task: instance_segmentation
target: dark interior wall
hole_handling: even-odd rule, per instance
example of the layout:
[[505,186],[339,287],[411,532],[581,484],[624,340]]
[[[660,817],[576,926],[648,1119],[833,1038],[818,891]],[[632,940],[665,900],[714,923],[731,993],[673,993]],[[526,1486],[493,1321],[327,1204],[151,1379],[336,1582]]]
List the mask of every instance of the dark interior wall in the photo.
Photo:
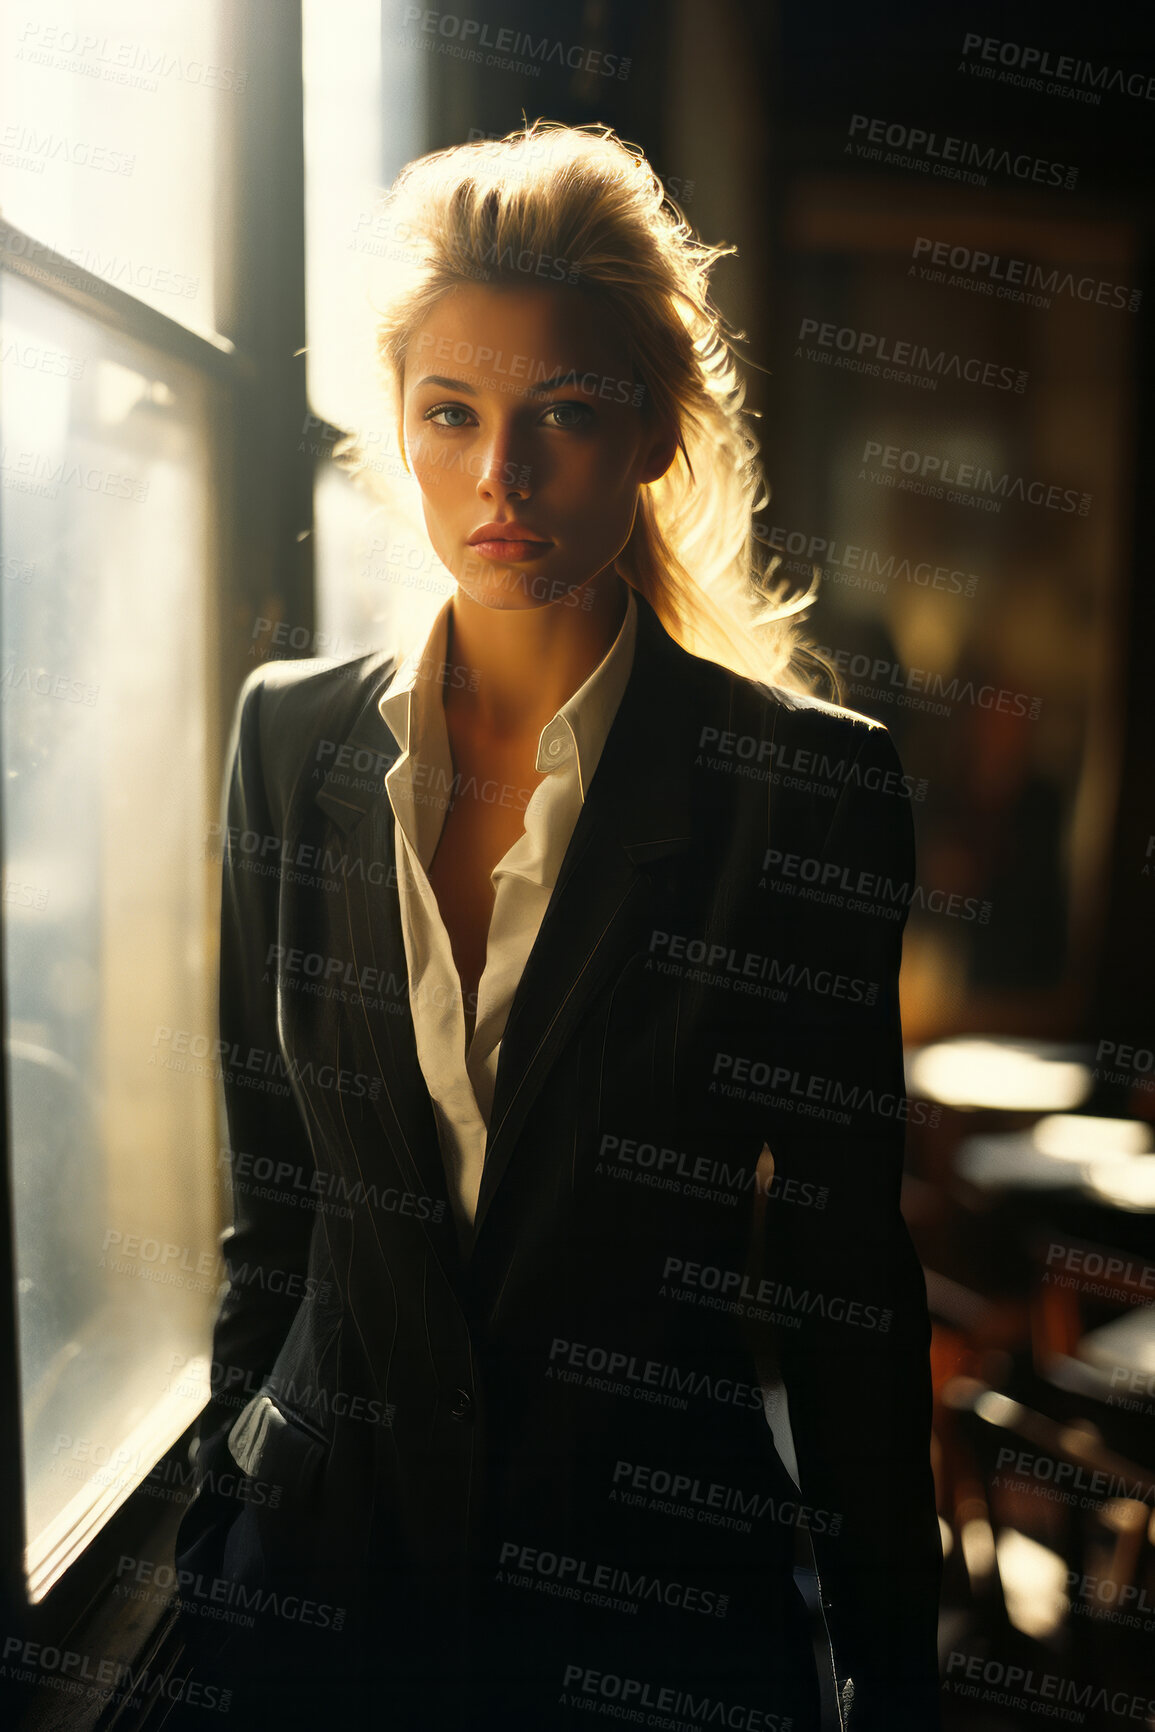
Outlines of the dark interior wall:
[[[1136,1039],[1149,1024],[1155,812],[1151,763],[1155,716],[1147,659],[1155,620],[1155,588],[1143,576],[1151,529],[1151,352],[1152,118],[1155,111],[1155,40],[1148,20],[1124,7],[975,5],[963,14],[901,0],[884,8],[811,7],[789,1],[778,8],[772,129],[775,203],[785,216],[774,228],[771,276],[779,302],[797,307],[809,292],[825,316],[843,324],[862,301],[849,285],[869,254],[891,252],[897,293],[919,204],[937,233],[968,246],[1064,268],[1132,289],[1137,311],[1056,300],[1049,311],[1003,304],[1001,324],[977,296],[958,292],[947,310],[929,289],[914,315],[915,334],[982,352],[998,336],[1010,364],[1030,369],[1038,415],[1053,428],[1045,447],[1069,486],[1096,484],[1097,524],[1022,517],[988,544],[978,522],[952,525],[942,513],[943,541],[977,546],[991,584],[1009,586],[1031,565],[1042,583],[1080,592],[1071,607],[1103,622],[1106,662],[1088,699],[1081,811],[1089,869],[1072,884],[1071,937],[1079,989],[1059,996],[1059,1033]],[[994,172],[981,188],[862,158],[849,148],[855,114],[1007,151],[1011,158],[1059,163],[1075,171],[1071,188]],[[819,445],[791,434],[816,414],[796,390],[793,413],[770,417],[767,470],[821,518],[818,496],[831,455],[829,419]],[[1030,448],[1012,403],[983,404],[991,425],[1020,428],[1017,456]],[[831,221],[813,220],[824,199],[843,214],[845,245],[830,245]],[[773,328],[770,362],[782,361],[798,330],[782,320]],[[918,446],[921,406],[912,397],[895,415]],[[1056,75],[1100,100],[1087,102],[1043,88]],[[897,303],[872,306],[876,330],[892,329]],[[825,232],[821,258],[804,238],[820,226]],[[1023,921],[1043,918],[1037,903],[1023,909]],[[1045,1021],[1046,1004],[1028,1014]]]

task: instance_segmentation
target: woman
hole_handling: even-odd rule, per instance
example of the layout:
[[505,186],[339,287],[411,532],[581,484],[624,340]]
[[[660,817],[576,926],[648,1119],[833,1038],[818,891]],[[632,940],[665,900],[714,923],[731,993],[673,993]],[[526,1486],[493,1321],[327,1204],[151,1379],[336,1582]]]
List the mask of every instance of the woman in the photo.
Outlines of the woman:
[[[390,195],[400,254],[379,329],[384,375],[433,548],[457,587],[407,660],[274,663],[249,678],[238,709],[228,797],[220,978],[235,1216],[197,1463],[201,1489],[179,1536],[185,1620],[195,1664],[283,1723],[496,1728],[583,1726],[599,1715],[652,1725],[935,1727],[935,1612],[941,1561],[929,1463],[928,1321],[923,1280],[898,1208],[905,1115],[897,979],[914,853],[907,784],[884,727],[805,693],[806,652],[792,638],[750,534],[761,482],[732,351],[707,287],[719,250],[696,242],[644,161],[605,130],[539,126],[502,142],[450,149],[409,166]],[[825,1618],[804,1607],[793,1568],[817,1561]]]

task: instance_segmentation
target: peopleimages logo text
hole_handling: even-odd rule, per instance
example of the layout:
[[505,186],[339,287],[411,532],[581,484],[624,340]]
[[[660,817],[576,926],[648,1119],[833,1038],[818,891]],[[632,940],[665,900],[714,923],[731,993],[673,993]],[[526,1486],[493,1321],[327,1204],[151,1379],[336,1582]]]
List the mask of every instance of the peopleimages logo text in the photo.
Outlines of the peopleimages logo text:
[[971,277],[985,290],[993,293],[997,288],[1000,298],[1018,298],[1023,291],[1037,291],[1044,305],[1049,305],[1048,295],[1064,294],[1079,300],[1136,312],[1142,301],[1142,291],[1128,285],[1113,283],[1087,275],[1078,277],[1071,271],[1029,260],[1010,257],[946,240],[918,235],[913,242],[911,271],[923,269],[916,262],[926,258],[932,265]]
[[1130,72],[1102,63],[1098,64],[1065,54],[1053,55],[1051,50],[967,31],[964,35],[961,52],[964,58],[975,57],[980,61],[1006,68],[1012,68],[1035,79],[1049,79],[1076,86],[1088,85],[1098,92],[1107,91],[1146,101],[1155,101],[1155,75],[1137,70]]
[[935,174],[986,186],[988,172],[1011,175],[1014,179],[1075,189],[1079,168],[990,144],[984,145],[950,135],[854,113],[849,123],[846,151],[869,160],[884,160],[895,165],[918,168],[927,163]]
[[1008,498],[1084,516],[1089,513],[1092,495],[1003,472],[999,474],[978,463],[958,463],[952,457],[866,440],[861,461],[865,464],[879,459],[884,470],[895,470],[946,486],[967,490],[1001,499]]

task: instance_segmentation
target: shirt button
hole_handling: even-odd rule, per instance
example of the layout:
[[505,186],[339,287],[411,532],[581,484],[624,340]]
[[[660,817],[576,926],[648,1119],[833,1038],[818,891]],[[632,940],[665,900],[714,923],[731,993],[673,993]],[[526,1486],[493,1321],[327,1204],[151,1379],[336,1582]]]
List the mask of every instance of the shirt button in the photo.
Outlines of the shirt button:
[[562,740],[558,737],[554,737],[549,743],[547,749],[548,753],[551,757],[555,757],[559,755],[563,748]]
[[466,1389],[457,1389],[454,1396],[454,1404],[450,1410],[450,1417],[458,1422],[467,1423],[472,1422],[474,1415],[474,1404],[472,1395]]

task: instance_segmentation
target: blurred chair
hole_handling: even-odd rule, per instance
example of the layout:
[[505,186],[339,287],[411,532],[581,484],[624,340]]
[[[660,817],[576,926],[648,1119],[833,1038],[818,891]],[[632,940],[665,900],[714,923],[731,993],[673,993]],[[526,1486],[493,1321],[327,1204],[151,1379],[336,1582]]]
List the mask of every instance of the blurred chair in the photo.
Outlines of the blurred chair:
[[1093,1425],[1062,1423],[1031,1409],[976,1378],[958,1376],[942,1390],[942,1406],[956,1421],[955,1455],[971,1469],[957,1475],[949,1521],[967,1567],[976,1636],[1002,1655],[1023,1642],[1044,1644],[1047,1654],[1062,1653],[1077,1674],[1141,1680],[1151,1657],[1146,1627],[1155,1608],[1154,1477],[1148,1469],[1107,1448]]

